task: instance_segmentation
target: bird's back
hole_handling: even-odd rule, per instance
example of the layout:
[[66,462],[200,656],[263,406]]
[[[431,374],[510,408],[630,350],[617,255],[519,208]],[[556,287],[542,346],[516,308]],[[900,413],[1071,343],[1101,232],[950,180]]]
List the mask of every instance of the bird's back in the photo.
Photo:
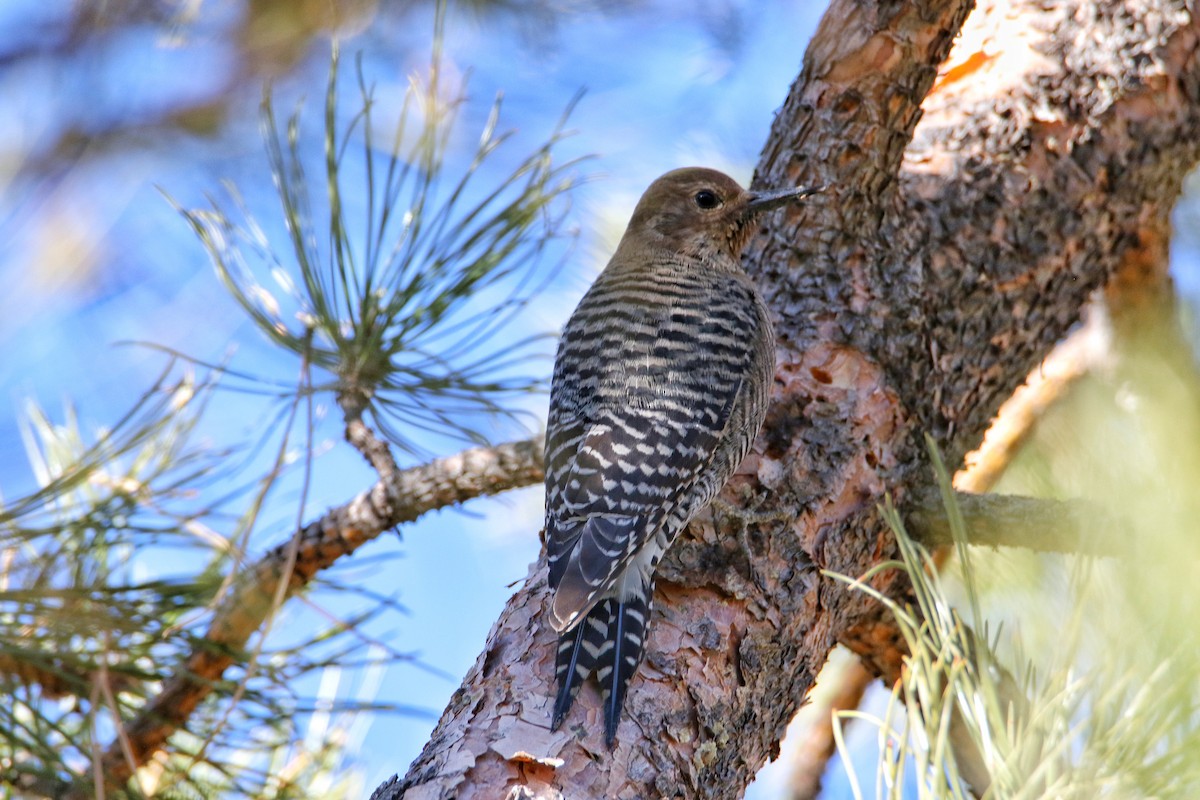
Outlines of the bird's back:
[[[627,269],[609,267],[584,297],[564,331],[553,380],[546,443],[547,535],[552,583],[569,602],[556,601],[556,612],[582,614],[609,590],[631,558],[665,527],[669,539],[717,492],[746,452],[761,420],[768,380],[752,372],[773,369],[772,340],[765,310],[749,279],[737,269],[699,271],[674,254]],[[590,519],[599,517],[619,527],[592,547],[582,537]],[[740,436],[724,436],[731,423],[748,432]],[[568,571],[572,559],[596,562]],[[569,573],[582,585],[562,586]]]

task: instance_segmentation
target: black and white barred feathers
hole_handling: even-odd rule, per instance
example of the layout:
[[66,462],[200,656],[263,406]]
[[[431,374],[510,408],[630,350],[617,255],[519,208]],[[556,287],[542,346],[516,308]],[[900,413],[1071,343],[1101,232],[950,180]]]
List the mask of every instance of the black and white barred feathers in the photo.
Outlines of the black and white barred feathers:
[[559,727],[583,681],[595,671],[604,703],[606,743],[613,744],[628,684],[641,659],[650,618],[655,567],[678,533],[718,492],[746,454],[763,421],[774,370],[774,338],[765,304],[738,261],[758,213],[811,193],[806,188],[766,194],[745,192],[733,179],[711,169],[689,168],[668,173],[653,183],[641,199],[615,255],[576,308],[563,333],[554,370],[546,439],[546,535],[552,603],[550,619],[560,634],[557,656],[558,692],[551,726]]

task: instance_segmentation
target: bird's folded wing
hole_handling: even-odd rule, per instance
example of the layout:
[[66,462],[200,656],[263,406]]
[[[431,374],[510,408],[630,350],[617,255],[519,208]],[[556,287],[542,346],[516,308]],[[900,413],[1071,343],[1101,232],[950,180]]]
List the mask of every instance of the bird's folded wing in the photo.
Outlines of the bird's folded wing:
[[647,426],[645,409],[640,410],[637,430],[616,411],[606,412],[581,441],[574,463],[563,475],[558,494],[561,501],[554,513],[547,514],[547,543],[550,566],[550,586],[555,589],[554,616],[565,628],[589,609],[612,588],[613,583],[658,530],[712,458],[718,438],[709,428],[665,412]]

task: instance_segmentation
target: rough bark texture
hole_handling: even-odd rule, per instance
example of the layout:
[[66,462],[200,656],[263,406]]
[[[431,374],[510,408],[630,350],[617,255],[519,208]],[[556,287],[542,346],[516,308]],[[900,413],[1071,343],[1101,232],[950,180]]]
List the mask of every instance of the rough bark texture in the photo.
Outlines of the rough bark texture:
[[[1175,201],[1183,175],[1200,159],[1200,71],[1197,27],[1183,2],[1069,3],[1018,2],[977,11],[978,40],[926,101],[935,74],[970,6],[964,2],[846,2],[834,2],[809,49],[803,71],[777,118],[760,166],[759,183],[770,186],[822,182],[833,188],[802,211],[779,213],[751,247],[748,263],[778,317],[779,367],[771,412],[755,449],[724,494],[726,499],[761,512],[754,521],[715,512],[695,524],[662,567],[648,658],[633,681],[615,752],[604,750],[597,693],[586,686],[562,730],[548,731],[555,636],[542,619],[547,597],[544,563],[537,563],[496,624],[481,655],[406,777],[379,788],[380,798],[565,797],[737,797],[769,756],[834,642],[844,641],[886,675],[898,671],[902,650],[878,606],[818,574],[822,567],[857,576],[893,549],[874,508],[886,489],[903,502],[929,476],[921,434],[932,432],[953,464],[977,444],[997,408],[1076,321],[1085,302],[1136,244],[1140,218]],[[890,594],[906,589],[894,575],[875,584]]]

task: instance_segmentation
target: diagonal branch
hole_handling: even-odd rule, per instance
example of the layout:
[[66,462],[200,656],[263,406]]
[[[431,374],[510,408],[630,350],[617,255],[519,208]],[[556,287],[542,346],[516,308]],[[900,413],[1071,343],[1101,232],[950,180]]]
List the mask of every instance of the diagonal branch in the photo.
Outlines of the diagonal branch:
[[[292,548],[297,553],[287,592],[290,596],[304,587],[319,572],[391,528],[413,520],[430,511],[456,505],[475,498],[535,484],[542,480],[543,441],[537,437],[491,447],[475,448],[410,469],[398,471],[344,505],[330,510],[299,532],[298,536],[274,548],[239,577],[236,588],[216,611],[205,638],[137,717],[124,724],[123,737],[128,743],[134,765],[140,766],[165,744],[168,737],[181,728],[229,667],[238,661],[249,638],[260,628],[270,610]],[[122,787],[133,773],[118,739],[105,754],[102,761],[110,787]]]

